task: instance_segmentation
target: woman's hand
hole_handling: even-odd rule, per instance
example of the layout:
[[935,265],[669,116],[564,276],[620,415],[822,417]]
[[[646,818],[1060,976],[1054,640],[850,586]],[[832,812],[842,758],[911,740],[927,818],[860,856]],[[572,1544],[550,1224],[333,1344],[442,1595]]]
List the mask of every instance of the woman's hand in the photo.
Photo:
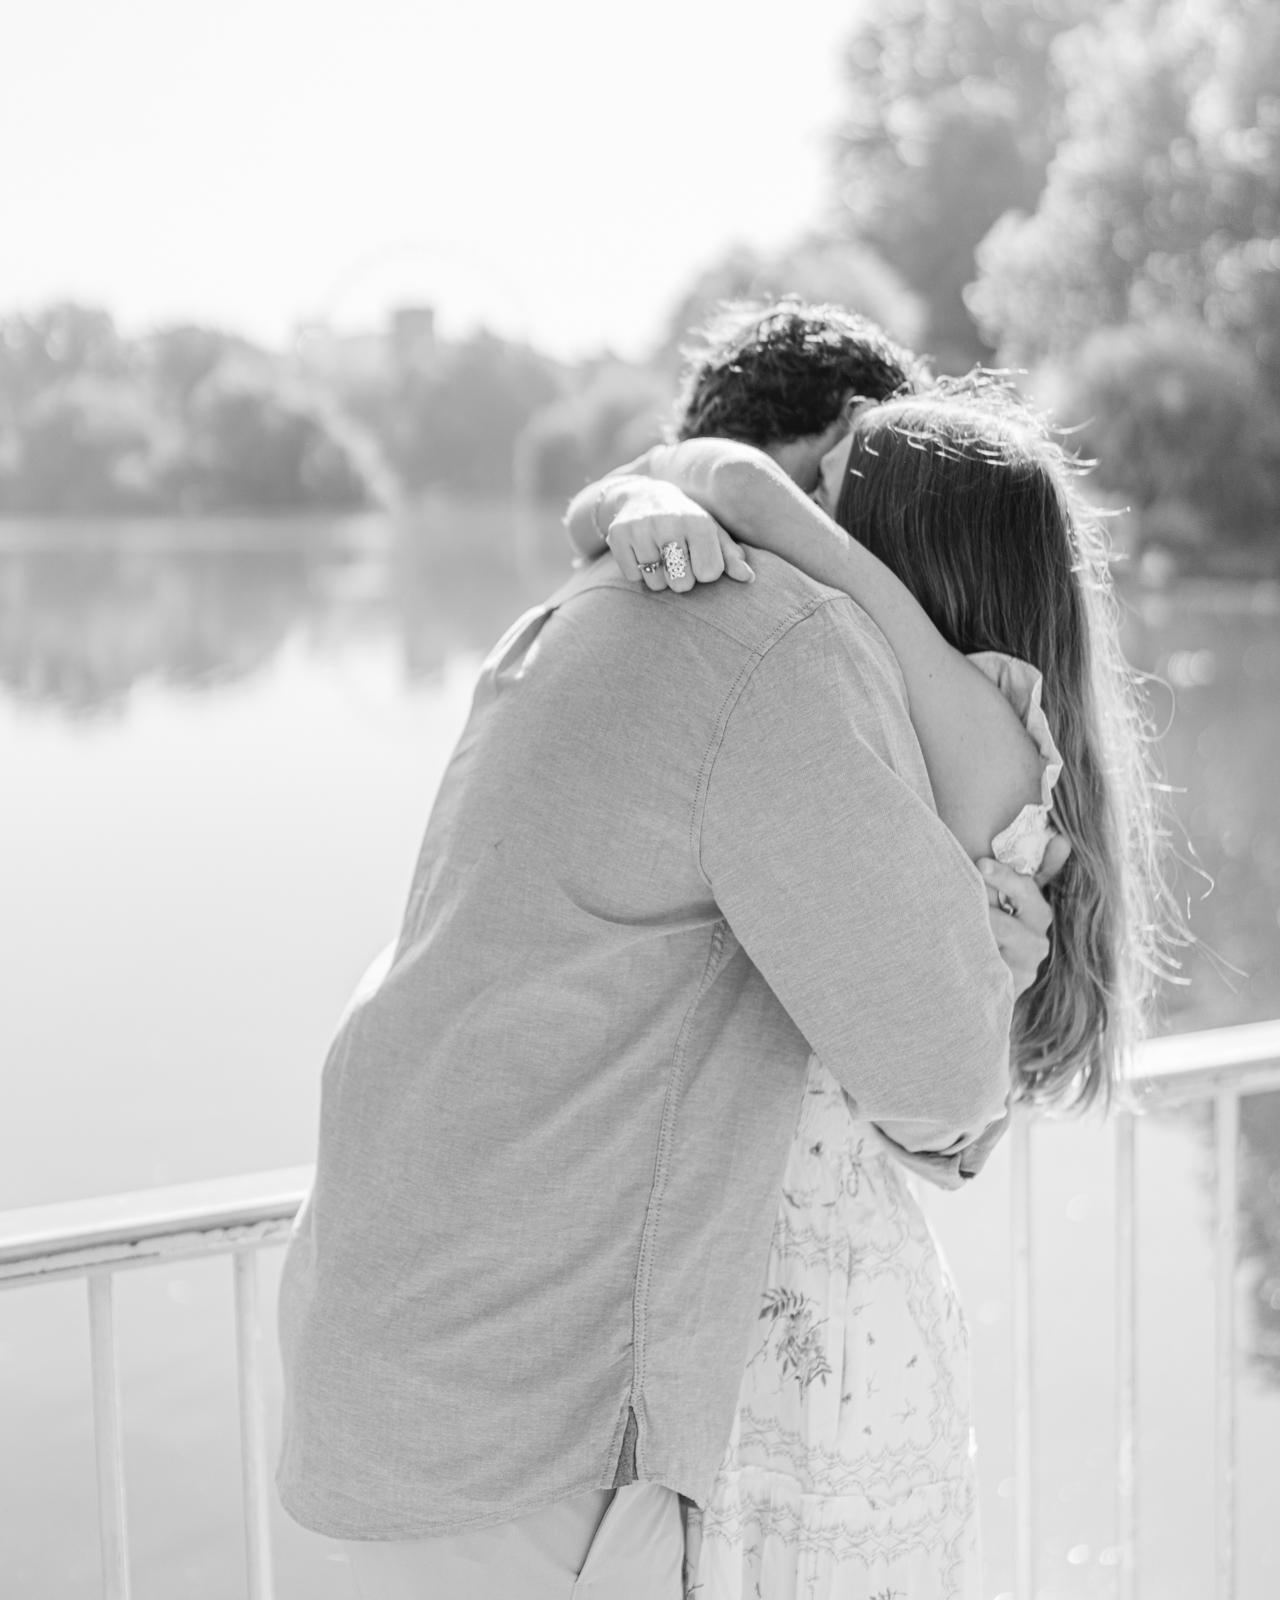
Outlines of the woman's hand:
[[1053,919],[1052,911],[1040,888],[1058,874],[1070,854],[1070,843],[1059,834],[1049,842],[1039,873],[1027,877],[989,857],[976,862],[986,884],[991,927],[1000,953],[1013,976],[1015,1000],[1031,987],[1050,952],[1050,935]]
[[624,576],[634,582],[642,581],[652,590],[670,589],[683,593],[698,583],[711,583],[725,575],[742,582],[753,582],[754,575],[741,548],[711,516],[674,485],[659,479],[630,478],[611,503],[602,503],[597,512],[597,525]]

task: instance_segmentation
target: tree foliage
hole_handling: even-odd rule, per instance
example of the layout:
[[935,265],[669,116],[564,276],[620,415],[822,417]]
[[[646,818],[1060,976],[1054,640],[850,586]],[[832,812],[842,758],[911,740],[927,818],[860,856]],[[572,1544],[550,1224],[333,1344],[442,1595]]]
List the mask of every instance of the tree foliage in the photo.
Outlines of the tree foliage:
[[98,309],[62,303],[30,316],[14,315],[0,321],[0,512],[65,514],[179,511],[350,510],[370,504],[372,485],[352,440],[320,395],[248,342],[205,328],[170,328],[136,340],[121,336],[109,314]]
[[328,415],[322,401],[274,380],[271,373],[216,367],[192,387],[186,409],[187,425],[179,448],[163,465],[158,479],[165,501],[186,511],[213,513],[302,509],[350,510],[368,505],[371,494],[356,451],[344,437],[342,419]]
[[413,495],[433,485],[461,491],[510,492],[514,438],[534,412],[561,393],[564,381],[558,365],[535,351],[482,333],[462,341],[370,336],[375,358],[363,367],[341,357],[325,372],[292,353],[267,352],[234,335],[198,326],[169,326],[132,339],[121,334],[106,311],[60,304],[35,314],[0,318],[0,510],[12,513],[332,511],[357,510],[391,494]]
[[1067,392],[1061,398],[1059,413],[1067,420],[1081,419],[1077,442],[1085,455],[1096,460],[1095,482],[1138,516],[1141,539],[1173,544],[1209,545],[1218,537],[1250,541],[1268,534],[1280,505],[1280,425],[1250,354],[1193,322],[1169,321],[1100,329],[1091,336],[1071,368]]
[[928,315],[923,339],[941,368],[959,371],[988,353],[962,297],[974,275],[974,250],[995,221],[1011,208],[1033,206],[1063,121],[1062,86],[1055,55],[1055,41],[1095,12],[1101,0],[889,0],[868,9],[845,51],[848,109],[839,136],[838,173],[845,224],[855,235],[872,243],[926,301]]
[[350,408],[369,425],[401,487],[410,494],[434,486],[462,492],[509,493],[513,485],[513,452],[517,436],[533,414],[559,396],[564,384],[559,365],[526,345],[510,343],[482,330],[464,341],[431,343],[392,363],[381,379],[346,397]]
[[523,498],[563,503],[585,484],[632,459],[660,439],[662,423],[671,403],[670,384],[660,369],[604,360],[572,391],[534,415],[518,439],[515,457],[518,486]]
[[987,336],[1015,361],[1070,354],[1094,327],[1172,315],[1203,319],[1211,329],[1248,346],[1280,393],[1280,11],[1268,0],[1122,0],[1071,39],[1059,57],[1066,84],[1066,132],[1033,215],[1004,217],[979,250],[981,277],[969,300]]
[[766,254],[741,245],[732,248],[698,275],[672,310],[659,358],[673,364],[691,331],[706,321],[718,305],[725,301],[774,299],[792,293],[811,303],[832,303],[872,319],[903,344],[915,345],[924,330],[924,304],[899,273],[865,241],[815,235],[800,240],[788,249]]

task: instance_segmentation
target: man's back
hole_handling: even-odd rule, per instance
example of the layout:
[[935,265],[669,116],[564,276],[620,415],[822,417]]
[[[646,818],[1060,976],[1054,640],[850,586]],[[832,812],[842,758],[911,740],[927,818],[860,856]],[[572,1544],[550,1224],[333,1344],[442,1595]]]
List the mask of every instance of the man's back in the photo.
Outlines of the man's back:
[[[393,964],[378,988],[345,1018],[326,1065],[317,1187],[287,1261],[283,1324],[289,1385],[282,1495],[299,1521],[348,1538],[421,1537],[504,1520],[634,1471],[697,1497],[712,1477],[724,1443],[809,1049],[815,1047],[869,1117],[917,1120],[924,1142],[945,1143],[1000,1113],[1009,982],[988,935],[982,886],[935,819],[895,666],[876,630],[850,602],[767,557],[753,586],[715,585],[683,597],[636,592],[606,568],[582,576],[552,611],[523,618],[487,661],[471,717],[432,812]],[[635,1462],[620,1459],[630,1419]]]

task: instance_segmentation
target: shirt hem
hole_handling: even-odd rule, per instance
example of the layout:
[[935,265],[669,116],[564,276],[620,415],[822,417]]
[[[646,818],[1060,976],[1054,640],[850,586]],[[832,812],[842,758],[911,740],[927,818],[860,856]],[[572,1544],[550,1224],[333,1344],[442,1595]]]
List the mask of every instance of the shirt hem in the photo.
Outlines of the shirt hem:
[[[328,1516],[304,1507],[277,1485],[281,1505],[290,1518],[301,1527],[325,1537],[360,1542],[393,1542],[437,1539],[499,1526],[545,1509],[577,1495],[615,1488],[611,1474],[600,1474],[575,1484],[568,1485],[548,1495],[505,1508],[501,1512],[441,1523],[423,1523],[412,1519],[377,1522]],[[639,1475],[633,1482],[655,1483],[691,1498],[686,1489],[660,1476]]]

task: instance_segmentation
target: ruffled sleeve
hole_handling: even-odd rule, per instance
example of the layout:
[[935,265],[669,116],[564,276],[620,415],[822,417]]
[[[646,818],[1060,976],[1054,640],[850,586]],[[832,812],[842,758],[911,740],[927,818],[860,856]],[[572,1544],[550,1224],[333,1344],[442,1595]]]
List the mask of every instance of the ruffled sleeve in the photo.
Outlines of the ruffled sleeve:
[[981,652],[968,657],[1000,690],[1017,712],[1037,746],[1043,762],[1039,803],[1025,805],[1012,823],[991,841],[995,858],[1022,874],[1033,874],[1039,870],[1046,849],[1055,832],[1049,821],[1053,800],[1053,790],[1064,767],[1042,707],[1043,677],[1039,671],[1028,663],[998,652]]

